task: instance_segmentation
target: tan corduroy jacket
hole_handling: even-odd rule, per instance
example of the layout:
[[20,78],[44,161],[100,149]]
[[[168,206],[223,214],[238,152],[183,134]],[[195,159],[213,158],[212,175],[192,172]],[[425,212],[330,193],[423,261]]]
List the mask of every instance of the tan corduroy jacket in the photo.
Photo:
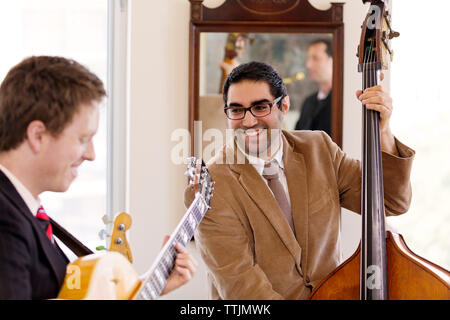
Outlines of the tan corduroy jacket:
[[[211,299],[306,299],[314,286],[341,263],[340,236],[340,217],[341,207],[360,213],[361,170],[359,161],[350,158],[322,131],[283,131],[283,158],[296,234],[292,232],[278,204],[263,179],[251,164],[228,164],[224,155],[228,152],[228,156],[235,151],[226,146],[222,152],[208,167],[212,178],[216,183],[210,209],[206,214],[195,234],[196,244],[207,267]],[[386,215],[396,215],[406,212],[409,207],[411,198],[410,173],[414,152],[396,140],[400,157],[382,153]],[[185,195],[185,204],[189,205],[193,198],[192,189],[188,188]]]

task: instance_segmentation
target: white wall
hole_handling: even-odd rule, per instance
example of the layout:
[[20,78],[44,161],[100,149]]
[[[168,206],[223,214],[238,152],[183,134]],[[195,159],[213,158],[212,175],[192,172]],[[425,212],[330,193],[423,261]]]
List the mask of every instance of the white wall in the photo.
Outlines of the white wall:
[[[169,140],[172,131],[178,128],[188,128],[188,58],[189,18],[190,9],[188,0],[167,0],[163,1],[129,0],[129,95],[128,172],[127,211],[132,214],[133,222],[131,229],[131,247],[134,254],[136,270],[141,273],[147,269],[159,251],[164,234],[170,234],[180,218],[184,214],[183,193],[186,181],[183,175],[184,165],[172,165],[170,158],[170,148],[175,144]],[[345,39],[344,72],[344,91],[343,148],[353,157],[360,158],[361,107],[355,97],[355,92],[361,85],[361,76],[357,71],[356,49],[359,42],[361,24],[367,9],[360,1],[347,1],[344,7]],[[360,218],[354,214],[343,213],[343,250],[346,257],[356,249],[360,236]],[[175,299],[206,299],[205,268],[201,265],[195,279],[186,286],[165,297]],[[329,0],[311,0],[312,4],[321,9],[329,8]],[[214,6],[221,4],[224,0],[205,0],[205,5]],[[193,247],[190,251],[201,261]]]
[[136,270],[141,273],[147,270],[159,251],[165,234],[170,234],[184,213],[183,192],[185,186],[184,167],[173,165],[170,160],[170,150],[172,145],[170,138],[172,131],[178,128],[187,128],[188,110],[188,76],[188,40],[189,4],[187,0],[168,0],[164,1],[132,0],[129,4],[129,50],[128,54],[129,68],[129,94],[128,172],[127,211],[132,215],[133,221],[130,237],[130,243],[134,256]]

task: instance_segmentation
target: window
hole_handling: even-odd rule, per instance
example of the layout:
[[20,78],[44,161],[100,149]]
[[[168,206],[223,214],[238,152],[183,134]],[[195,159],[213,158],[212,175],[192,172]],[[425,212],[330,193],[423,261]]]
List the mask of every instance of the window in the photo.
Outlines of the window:
[[[388,218],[388,222],[402,234],[411,250],[417,254],[445,268],[450,270],[450,251],[448,237],[450,226],[450,211],[449,207],[450,187],[450,168],[449,164],[450,152],[449,142],[450,132],[450,110],[447,96],[449,83],[447,78],[450,73],[450,64],[447,59],[449,44],[436,30],[441,30],[447,20],[450,4],[446,1],[440,1],[426,7],[419,0],[393,1],[392,7],[394,29],[399,29],[400,37],[391,41],[395,52],[394,61],[391,66],[391,89],[394,102],[394,111],[391,122],[392,131],[398,138],[416,151],[412,172],[413,199],[410,210],[403,216]],[[424,13],[424,8],[429,11]]]
[[[0,64],[0,79],[2,80],[10,68],[17,64],[24,58],[33,55],[56,55],[74,59],[87,67],[93,72],[98,75],[107,87],[108,51],[108,1],[102,0],[17,0],[13,1],[1,1],[0,6],[0,37],[2,41],[2,46]],[[94,139],[94,144],[96,151],[96,160],[92,162],[84,162],[79,171],[79,175],[66,193],[52,193],[48,192],[41,195],[42,202],[48,214],[72,233],[82,242],[94,251],[96,246],[105,244],[99,238],[98,233],[104,226],[101,217],[106,214],[107,166],[106,107],[104,102],[102,107],[98,133]],[[71,260],[75,257],[71,252],[65,250]]]

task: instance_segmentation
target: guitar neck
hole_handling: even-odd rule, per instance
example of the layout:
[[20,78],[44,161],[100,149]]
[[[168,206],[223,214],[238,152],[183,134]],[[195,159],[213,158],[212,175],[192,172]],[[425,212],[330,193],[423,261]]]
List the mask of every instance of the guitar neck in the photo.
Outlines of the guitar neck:
[[173,268],[177,253],[175,247],[177,241],[186,247],[189,242],[192,238],[195,230],[200,223],[206,212],[209,208],[202,196],[198,192],[195,198],[191,205],[172,234],[169,239],[160,252],[151,268],[143,275],[144,281],[136,297],[137,300],[153,300],[159,297],[166,284],[168,278]]

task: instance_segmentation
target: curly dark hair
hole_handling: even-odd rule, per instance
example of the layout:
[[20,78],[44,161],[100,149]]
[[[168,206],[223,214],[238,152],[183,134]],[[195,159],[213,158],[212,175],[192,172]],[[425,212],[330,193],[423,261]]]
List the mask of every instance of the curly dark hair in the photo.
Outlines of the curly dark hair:
[[[271,93],[275,98],[281,96],[287,96],[287,90],[285,85],[282,79],[278,73],[274,68],[267,64],[262,62],[254,62],[256,61],[242,64],[233,69],[226,79],[224,83],[223,90],[223,97],[225,105],[227,105],[228,95],[228,91],[231,84],[238,83],[247,80],[254,81],[256,82],[261,81],[265,82],[269,85]],[[280,100],[279,104],[280,108],[282,103]]]

